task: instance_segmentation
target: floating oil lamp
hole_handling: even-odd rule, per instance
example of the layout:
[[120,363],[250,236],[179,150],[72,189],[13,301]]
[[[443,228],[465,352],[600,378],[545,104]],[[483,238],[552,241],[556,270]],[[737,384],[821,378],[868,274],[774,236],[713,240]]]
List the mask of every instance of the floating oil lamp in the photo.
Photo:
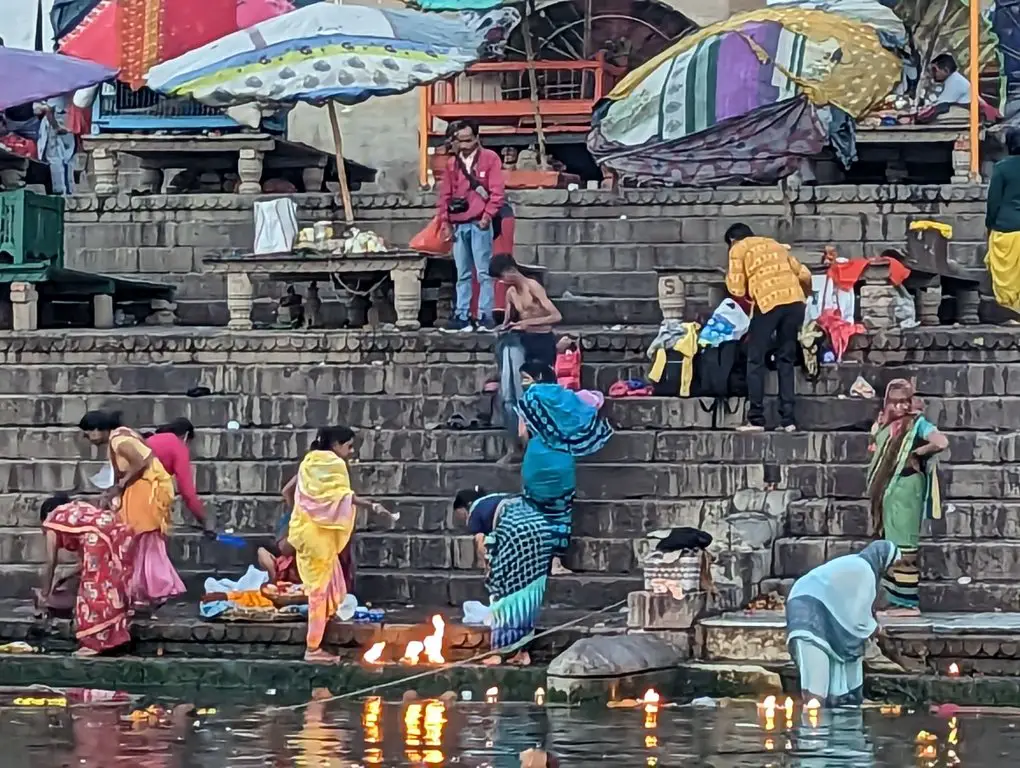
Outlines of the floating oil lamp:
[[363,655],[363,662],[367,664],[376,665],[381,664],[381,656],[386,646],[386,642],[377,642]]
[[659,694],[653,689],[648,689],[642,698],[642,701],[646,712],[652,712],[658,710],[661,698]]
[[486,703],[490,704],[494,704],[498,703],[498,699],[499,693],[498,687],[493,686],[486,690],[485,695],[485,699]]
[[400,660],[402,664],[417,665],[423,652],[426,650],[423,642],[419,641],[412,641],[408,643],[403,656]]
[[949,676],[956,677],[960,675],[960,670],[959,666],[955,661],[949,665],[948,672]]

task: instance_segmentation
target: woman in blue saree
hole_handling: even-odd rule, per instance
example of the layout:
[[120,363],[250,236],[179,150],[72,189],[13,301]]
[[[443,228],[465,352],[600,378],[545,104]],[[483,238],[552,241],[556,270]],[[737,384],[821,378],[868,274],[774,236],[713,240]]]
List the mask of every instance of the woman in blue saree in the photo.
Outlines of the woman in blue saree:
[[543,513],[547,519],[553,541],[552,575],[571,572],[562,565],[562,558],[568,547],[571,533],[573,504],[576,492],[576,458],[592,455],[603,448],[612,436],[613,430],[593,406],[585,402],[574,392],[556,383],[555,374],[551,368],[525,370],[533,382],[524,391],[518,403],[520,419],[520,434],[526,445],[522,466],[522,497]]
[[870,543],[861,553],[842,556],[814,568],[795,582],[786,601],[787,646],[799,672],[802,695],[806,699],[814,697],[825,707],[858,705],[862,702],[863,662],[867,640],[879,630],[875,615],[880,581],[899,556],[898,548],[889,540]]
[[924,518],[939,519],[942,514],[936,455],[948,446],[947,439],[921,413],[923,405],[916,396],[913,385],[905,379],[896,379],[888,383],[883,409],[872,430],[873,452],[868,472],[868,488],[871,505],[872,527],[876,536],[890,541],[900,549],[901,559],[883,582],[892,613],[916,614],[919,608],[918,595],[919,570],[917,560],[921,524]]

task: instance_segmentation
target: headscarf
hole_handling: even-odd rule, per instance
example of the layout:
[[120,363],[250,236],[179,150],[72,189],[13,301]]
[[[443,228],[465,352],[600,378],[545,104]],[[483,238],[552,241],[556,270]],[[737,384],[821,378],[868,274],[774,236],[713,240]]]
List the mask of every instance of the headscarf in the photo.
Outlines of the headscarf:
[[600,417],[597,409],[585,402],[575,393],[558,384],[544,383],[534,383],[525,390],[518,403],[518,410],[532,435],[542,440],[549,448],[578,457],[588,456],[600,450],[614,434],[608,422]]
[[[889,425],[898,420],[903,421],[906,417],[918,415],[924,409],[923,401],[915,395],[916,390],[913,383],[906,379],[898,378],[890,381],[887,385],[885,392],[882,410],[876,420],[876,424],[881,427]],[[902,417],[894,414],[891,401],[892,395],[902,393],[910,402],[906,412]]]
[[812,643],[840,662],[851,662],[863,656],[866,642],[878,627],[872,612],[883,572],[899,558],[899,550],[892,542],[881,540],[870,543],[861,553],[838,557],[813,569],[796,581],[791,590],[786,606],[787,634],[788,641],[799,638]]

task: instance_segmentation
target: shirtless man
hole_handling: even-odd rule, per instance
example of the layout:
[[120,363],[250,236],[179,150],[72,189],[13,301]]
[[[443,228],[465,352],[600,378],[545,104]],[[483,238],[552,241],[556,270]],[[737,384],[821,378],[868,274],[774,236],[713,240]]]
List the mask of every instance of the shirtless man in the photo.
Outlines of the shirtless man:
[[[549,299],[544,289],[537,281],[522,274],[514,259],[508,255],[495,255],[490,262],[490,276],[506,284],[506,316],[502,331],[514,333],[519,338],[524,355],[521,367],[554,368],[556,355],[556,339],[551,327],[562,320],[562,316]],[[511,391],[501,390],[505,419],[512,419],[517,396],[521,391],[521,374],[519,370],[514,372],[517,385]],[[498,463],[503,464],[515,463],[519,458],[522,448],[520,435],[515,435],[511,425],[508,452]]]
[[551,328],[562,320],[562,315],[549,299],[544,289],[537,281],[522,274],[513,258],[508,255],[496,255],[490,261],[490,275],[508,285],[506,296],[506,318],[502,329],[520,332],[526,363],[537,363],[550,368],[554,367],[556,355],[556,338]]

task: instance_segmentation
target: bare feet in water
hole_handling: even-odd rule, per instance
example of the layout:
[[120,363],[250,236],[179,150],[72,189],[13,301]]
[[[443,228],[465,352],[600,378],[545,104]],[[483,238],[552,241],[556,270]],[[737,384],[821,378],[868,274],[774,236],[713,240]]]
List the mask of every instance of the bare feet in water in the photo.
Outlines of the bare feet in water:
[[521,651],[516,654],[507,660],[507,665],[520,666],[529,666],[531,662],[530,656],[527,651]]
[[487,666],[497,666],[502,664],[502,657],[496,654],[494,654],[484,658],[481,663]]
[[551,575],[555,576],[558,575],[568,575],[573,573],[572,571],[564,566],[560,558],[556,557],[552,559],[551,568]]
[[320,649],[315,650],[307,650],[304,656],[304,660],[309,663],[320,664],[338,664],[339,658]]
[[74,655],[81,658],[98,656],[99,652],[95,650],[88,648],[78,648],[74,653]]

